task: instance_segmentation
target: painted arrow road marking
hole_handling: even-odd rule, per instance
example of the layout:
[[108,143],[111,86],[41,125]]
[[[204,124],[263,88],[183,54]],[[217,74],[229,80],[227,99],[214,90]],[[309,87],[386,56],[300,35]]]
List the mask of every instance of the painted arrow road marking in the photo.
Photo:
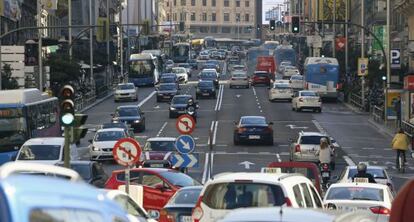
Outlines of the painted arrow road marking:
[[290,124],[285,126],[288,127],[291,129],[306,129],[309,127],[299,127],[295,125]]
[[244,162],[240,162],[239,165],[244,165],[245,169],[250,169],[250,165],[256,165],[254,163],[247,161],[242,161]]
[[239,94],[237,94],[236,97],[239,98],[242,96]]

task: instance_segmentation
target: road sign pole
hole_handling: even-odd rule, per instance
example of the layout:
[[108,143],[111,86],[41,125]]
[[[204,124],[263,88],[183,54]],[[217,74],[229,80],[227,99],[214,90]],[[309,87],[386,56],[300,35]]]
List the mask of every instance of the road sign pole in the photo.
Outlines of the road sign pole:
[[64,167],[66,168],[70,168],[70,147],[71,129],[73,127],[64,127]]
[[127,166],[126,170],[125,168],[125,182],[126,180],[125,192],[129,195],[130,179],[130,166]]

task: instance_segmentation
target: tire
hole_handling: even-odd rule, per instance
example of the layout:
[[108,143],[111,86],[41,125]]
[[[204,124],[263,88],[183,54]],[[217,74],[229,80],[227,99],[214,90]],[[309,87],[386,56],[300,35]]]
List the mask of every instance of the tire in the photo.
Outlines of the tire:
[[233,141],[234,145],[236,146],[241,144],[239,140],[237,140],[237,136],[235,135],[234,134]]

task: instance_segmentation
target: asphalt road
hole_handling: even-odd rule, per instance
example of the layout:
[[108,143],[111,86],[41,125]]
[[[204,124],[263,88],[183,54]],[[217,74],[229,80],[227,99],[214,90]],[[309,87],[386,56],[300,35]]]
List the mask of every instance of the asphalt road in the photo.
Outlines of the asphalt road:
[[[230,89],[226,83],[227,76],[224,71],[217,99],[198,99],[200,107],[196,128],[192,135],[196,142],[196,152],[200,157],[198,167],[189,169],[188,174],[202,182],[219,173],[248,171],[257,172],[271,162],[289,161],[289,139],[294,137],[301,131],[308,131],[325,132],[334,137],[343,149],[337,150],[336,163],[336,170],[332,173],[337,176],[345,166],[363,161],[373,165],[385,166],[393,178],[395,184],[398,190],[406,180],[414,175],[414,165],[410,159],[406,174],[399,174],[395,168],[395,154],[388,148],[392,137],[370,123],[367,115],[354,112],[341,103],[324,103],[322,113],[302,112],[298,113],[291,110],[291,102],[278,102],[272,103],[268,101],[267,86],[252,87],[248,89]],[[146,115],[146,132],[135,134],[136,138],[142,146],[147,138],[158,136],[168,136],[175,137],[180,136],[175,127],[175,119],[168,119],[168,103],[156,103],[153,87],[139,88],[139,104]],[[274,123],[274,142],[272,146],[249,145],[233,146],[233,137],[234,121],[238,121],[242,115],[262,115]],[[89,115],[87,123],[88,127],[94,127],[109,121],[113,112],[118,105],[131,104],[136,104],[136,102],[115,103],[111,97],[85,112]],[[191,94],[195,97],[196,74],[192,76],[189,83],[181,87],[181,94],[186,93]],[[92,138],[94,132],[90,131],[86,137],[82,140],[80,149],[84,159],[89,159],[88,144],[87,140]],[[109,175],[112,170],[122,168],[113,162],[104,162],[106,171]]]

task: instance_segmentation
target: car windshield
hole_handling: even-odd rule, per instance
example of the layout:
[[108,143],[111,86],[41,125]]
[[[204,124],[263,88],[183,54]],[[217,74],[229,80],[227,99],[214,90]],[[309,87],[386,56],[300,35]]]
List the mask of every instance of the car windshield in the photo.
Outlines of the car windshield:
[[[300,140],[300,144],[315,145],[319,145],[320,143],[320,141],[323,136],[301,136]],[[326,137],[325,137],[325,138],[329,139]]]
[[329,200],[358,200],[379,201],[384,201],[384,193],[382,189],[375,188],[359,187],[335,187],[329,189],[327,195],[326,199]]
[[209,186],[206,190],[203,197],[203,202],[208,206],[213,209],[233,209],[245,207],[263,207],[280,206],[285,204],[285,196],[283,191],[281,187],[277,185],[266,184],[247,182],[233,182],[231,183],[219,183]]
[[198,86],[201,88],[209,88],[213,87],[213,82],[211,81],[202,81],[198,83]]
[[242,66],[234,66],[233,69],[236,70],[242,70],[246,67]]
[[[374,178],[379,179],[387,179],[387,178],[383,169],[377,168],[372,168],[368,167],[367,169],[367,173],[371,174]],[[352,179],[357,173],[357,169],[355,168],[351,169],[349,169],[348,178],[348,179]]]
[[59,160],[60,158],[61,146],[59,145],[23,145],[20,151],[19,157],[18,155],[17,160]]
[[264,77],[268,77],[268,73],[258,72],[253,74],[255,75],[253,76]]
[[175,79],[172,77],[164,77],[160,79],[160,83],[175,83]]
[[124,90],[135,89],[135,86],[132,84],[122,84],[117,86],[117,90]]
[[304,91],[306,92],[301,92],[301,96],[308,96],[313,97],[318,96],[317,93],[310,91]]
[[303,80],[303,77],[299,75],[295,75],[291,77],[291,80]]
[[201,191],[201,188],[196,188],[198,189],[186,189],[177,191],[177,193],[169,200],[169,204],[191,204],[195,205],[198,199],[199,195]]
[[184,187],[189,186],[193,186],[200,185],[200,183],[189,176],[180,172],[176,171],[166,171],[168,172],[164,172],[160,173],[161,177],[163,177],[175,186]]
[[168,90],[176,90],[176,85],[174,84],[166,84],[164,85],[165,84],[159,86],[159,90],[165,91]]
[[107,141],[116,141],[120,139],[125,137],[125,135],[123,131],[100,131],[102,132],[98,132],[95,136],[95,138],[94,140],[98,142]]
[[127,129],[127,125],[126,127],[125,123],[119,122],[121,123],[105,123],[102,125],[102,129],[113,128],[118,128]]
[[216,76],[216,74],[212,72],[202,72],[200,75],[201,78],[215,78]]
[[144,150],[147,151],[175,151],[175,141],[147,141],[144,147]]
[[81,177],[85,180],[87,180],[91,179],[92,175],[91,173],[91,169],[89,165],[90,164],[71,164],[71,169],[72,169],[79,173]]
[[123,117],[126,116],[139,116],[139,112],[138,108],[133,107],[130,107],[126,108],[121,108],[117,110],[117,116]]
[[258,124],[266,124],[266,122],[265,118],[254,117],[250,117],[248,118],[242,118],[241,120],[241,124],[244,125],[249,125],[253,124],[251,125]]
[[179,97],[173,97],[172,102],[172,104],[187,104],[187,103],[190,98],[191,97],[185,97],[181,96]]
[[178,68],[174,68],[173,67],[172,72],[177,74],[181,73],[185,73],[186,72],[185,68],[179,67]]

